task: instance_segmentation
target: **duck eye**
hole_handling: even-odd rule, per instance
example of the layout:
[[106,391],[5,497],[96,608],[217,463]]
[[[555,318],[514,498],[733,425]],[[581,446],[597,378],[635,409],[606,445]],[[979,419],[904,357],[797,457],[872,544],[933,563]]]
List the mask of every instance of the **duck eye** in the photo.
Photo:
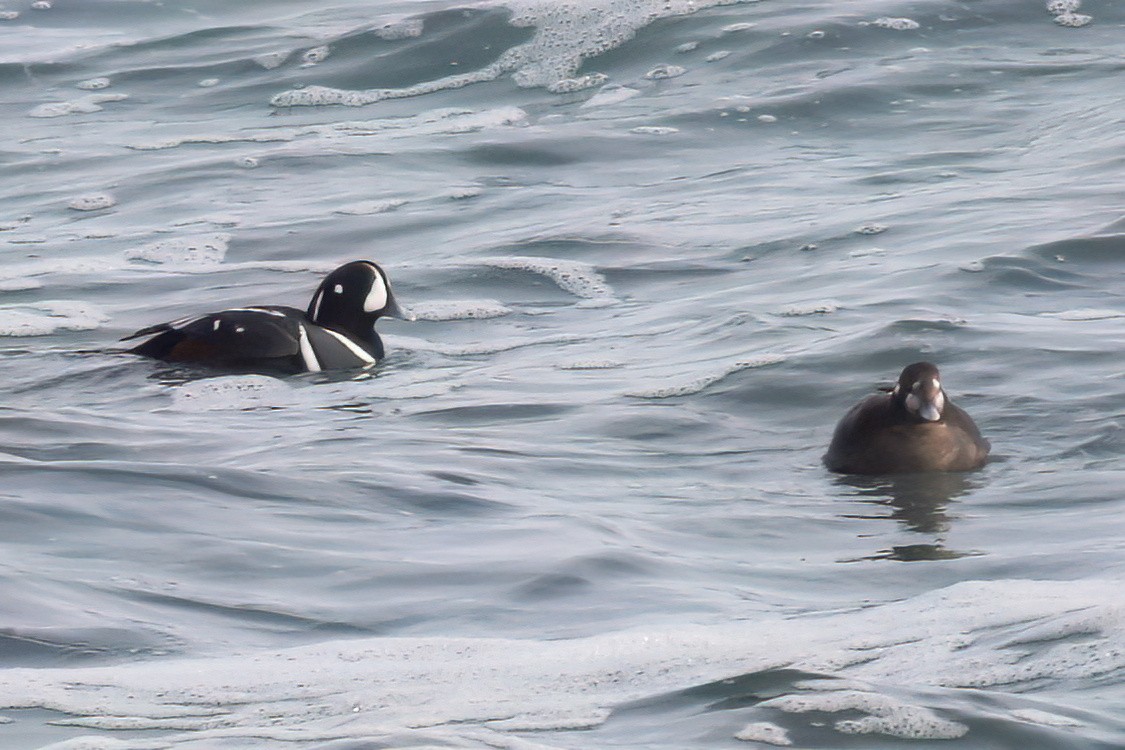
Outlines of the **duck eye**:
[[334,293],[338,294],[342,294],[344,290],[343,286],[339,284],[338,284],[334,286]]

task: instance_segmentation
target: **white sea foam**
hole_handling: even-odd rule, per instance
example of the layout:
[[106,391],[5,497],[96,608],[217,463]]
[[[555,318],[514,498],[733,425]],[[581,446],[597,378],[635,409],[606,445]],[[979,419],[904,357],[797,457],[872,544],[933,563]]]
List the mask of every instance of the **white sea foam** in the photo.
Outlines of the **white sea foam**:
[[584,108],[591,108],[616,104],[630,99],[640,94],[640,90],[625,86],[607,86],[601,90],[581,105]]
[[231,236],[224,233],[212,233],[212,234],[164,239],[147,244],[140,248],[125,251],[124,256],[127,260],[136,260],[159,264],[188,265],[198,265],[213,266],[222,262],[226,254]]
[[1061,26],[1071,28],[1079,28],[1087,25],[1092,21],[1092,17],[1088,15],[1076,13],[1063,13],[1055,16],[1054,22]]
[[744,370],[767,366],[785,361],[784,355],[766,354],[724,365],[710,374],[695,377],[688,380],[645,389],[637,390],[626,394],[635,398],[658,399],[677,397],[699,393],[711,385],[733,374]]
[[99,90],[107,88],[111,85],[110,79],[106,77],[96,77],[79,82],[75,87],[84,90]]
[[574,78],[565,78],[548,85],[547,90],[553,93],[570,93],[587,89],[603,85],[608,81],[608,76],[601,73],[593,73]]
[[78,331],[96,329],[110,318],[101,308],[87,302],[68,300],[45,300],[21,305],[9,305],[0,307],[0,336],[37,336],[46,335],[63,330]]
[[911,739],[957,739],[969,731],[966,726],[957,722],[941,718],[923,706],[912,705],[891,697],[874,692],[854,690],[840,690],[819,693],[787,695],[764,702],[762,706],[792,713],[856,711],[867,715],[861,718],[837,721],[833,727],[844,734],[869,734],[876,733]]
[[306,139],[315,144],[328,143],[336,150],[342,148],[344,139],[386,135],[390,137],[403,133],[415,136],[428,135],[469,133],[491,128],[527,125],[527,112],[517,107],[506,106],[477,111],[460,108],[444,108],[423,112],[414,116],[358,121],[346,121],[320,125],[289,127],[275,127],[259,130],[241,130],[233,134],[216,133],[129,143],[126,147],[135,150],[161,150],[196,144],[253,143],[286,143]]
[[70,209],[84,212],[101,210],[112,207],[116,205],[116,199],[111,195],[107,193],[94,193],[75,197],[69,201],[68,206]]
[[289,56],[289,52],[276,51],[262,54],[253,58],[255,63],[268,70],[272,70],[281,66]]
[[683,75],[688,71],[682,66],[666,64],[662,64],[657,66],[645,73],[644,78],[651,80],[663,80],[678,77]]
[[889,227],[887,225],[874,222],[869,222],[858,227],[854,230],[856,234],[867,235],[873,235],[880,234],[887,231]]
[[[10,668],[0,673],[0,707],[47,708],[74,716],[73,723],[87,727],[178,730],[157,739],[160,747],[236,744],[241,747],[395,737],[398,746],[419,746],[443,737],[442,746],[523,747],[508,731],[566,729],[597,726],[617,705],[757,671],[790,668],[834,675],[865,686],[836,690],[828,679],[819,690],[806,685],[758,705],[813,720],[823,712],[860,712],[864,717],[843,717],[831,726],[840,733],[877,732],[919,740],[963,736],[964,726],[925,706],[886,695],[870,685],[891,681],[909,688],[995,685],[1016,686],[1112,675],[1125,667],[1125,610],[1119,602],[1120,580],[1056,581],[964,582],[903,601],[814,617],[763,616],[731,624],[626,631],[570,640],[531,641],[482,638],[373,638],[333,641],[277,651],[258,651],[220,658],[176,658],[101,667]],[[245,390],[262,389],[274,403],[287,385],[259,375],[196,381],[183,393],[197,392],[204,403],[231,388],[245,407]],[[785,735],[751,724],[736,735],[784,746]],[[1021,708],[1021,720],[1034,719]]]
[[645,135],[668,135],[680,132],[677,128],[665,126],[638,126],[630,129],[631,133]]
[[526,271],[543,275],[549,278],[565,291],[582,298],[590,300],[613,300],[616,296],[602,275],[591,266],[581,262],[538,257],[527,257],[513,256],[509,257],[483,258],[477,261],[484,265],[496,268]]
[[755,722],[748,725],[734,735],[735,739],[744,741],[761,743],[783,747],[787,747],[793,744],[785,729],[769,722]]
[[[509,22],[513,26],[534,28],[532,39],[503,52],[497,60],[479,69],[401,88],[350,90],[313,86],[281,92],[271,99],[271,105],[277,107],[333,105],[362,106],[390,99],[418,96],[494,80],[508,74],[521,87],[545,87],[574,78],[582,62],[619,46],[634,37],[638,30],[661,18],[687,15],[712,6],[726,4],[731,0],[624,0],[586,5],[579,14],[569,4],[547,3],[532,0],[514,0],[508,5],[512,12]],[[725,26],[726,34],[752,28],[754,23]]]
[[392,41],[420,37],[423,32],[423,21],[420,19],[407,19],[399,21],[387,23],[373,31],[376,35],[385,40]]
[[914,30],[920,27],[919,23],[909,18],[899,17],[880,17],[871,22],[876,27],[894,30]]
[[1013,718],[1024,722],[1053,727],[1075,727],[1082,726],[1082,722],[1076,720],[1071,718],[1048,712],[1036,709],[1024,708],[1026,709],[1018,709],[1012,712]]
[[782,309],[778,314],[788,317],[799,317],[817,315],[828,315],[836,312],[839,308],[838,302],[830,301],[824,301],[790,305]]
[[498,318],[511,314],[512,309],[495,300],[443,300],[419,303],[411,305],[410,312],[416,320],[443,321]]
[[329,57],[331,51],[329,46],[323,45],[308,50],[302,54],[301,61],[304,66],[314,65],[322,62]]
[[1112,319],[1125,317],[1125,312],[1120,310],[1089,308],[1062,311],[1055,313],[1040,313],[1041,317],[1049,317],[1067,321],[1092,321]]
[[623,367],[625,363],[618,360],[580,360],[557,365],[556,367],[561,370],[581,371],[582,370],[597,370],[614,369]]
[[103,109],[102,104],[124,100],[128,98],[126,94],[112,93],[92,94],[74,100],[44,104],[36,107],[29,111],[29,116],[39,118],[52,118],[76,114],[85,114],[97,112]]
[[386,213],[405,205],[406,201],[402,199],[386,199],[384,200],[371,200],[348,204],[335,209],[333,213],[348,215],[366,215]]
[[[211,378],[190,381],[172,390],[174,408],[191,411],[210,410],[245,410],[259,408],[279,408],[290,406],[297,401],[293,387],[279,379],[263,375],[240,375]],[[173,726],[169,728],[189,729],[199,726],[199,716],[185,721],[183,726]]]

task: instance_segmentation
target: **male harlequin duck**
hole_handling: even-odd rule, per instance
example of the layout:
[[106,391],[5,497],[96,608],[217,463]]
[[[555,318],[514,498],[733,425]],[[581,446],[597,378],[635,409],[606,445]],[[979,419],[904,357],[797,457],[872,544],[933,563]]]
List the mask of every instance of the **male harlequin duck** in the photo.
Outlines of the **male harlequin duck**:
[[406,317],[394,297],[385,274],[379,266],[369,261],[353,261],[334,270],[321,282],[306,312],[283,306],[251,306],[225,310],[147,327],[121,339],[125,340],[156,334],[129,352],[170,362],[192,362],[228,368],[295,373],[371,366],[384,356],[384,346],[373,326],[380,316]]
[[939,372],[936,366],[926,361],[906,366],[890,394],[870,396],[852,408],[839,422],[823,461],[830,470],[841,473],[874,474],[938,471],[966,471],[979,468],[985,463],[990,447],[968,414],[950,401],[942,389]]

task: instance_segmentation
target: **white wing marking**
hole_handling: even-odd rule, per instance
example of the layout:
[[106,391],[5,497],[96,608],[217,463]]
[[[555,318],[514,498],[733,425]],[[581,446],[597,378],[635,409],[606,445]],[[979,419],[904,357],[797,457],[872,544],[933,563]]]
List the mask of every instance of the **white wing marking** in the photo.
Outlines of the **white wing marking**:
[[311,372],[320,372],[322,368],[309,341],[307,331],[304,325],[298,323],[299,333],[299,347],[302,358],[307,370]]
[[353,353],[353,354],[367,365],[375,364],[376,360],[373,356],[345,336],[335,331],[325,328],[324,331],[335,338]]

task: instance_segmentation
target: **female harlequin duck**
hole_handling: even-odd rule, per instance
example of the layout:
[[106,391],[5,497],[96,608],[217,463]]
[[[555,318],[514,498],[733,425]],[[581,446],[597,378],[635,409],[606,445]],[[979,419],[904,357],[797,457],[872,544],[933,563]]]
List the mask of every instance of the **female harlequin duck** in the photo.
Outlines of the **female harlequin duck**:
[[200,363],[229,368],[295,373],[371,366],[384,356],[384,346],[373,326],[380,316],[406,317],[394,297],[385,274],[379,266],[369,261],[353,261],[334,270],[321,282],[306,312],[283,306],[252,306],[225,310],[147,327],[128,336],[124,340],[154,335],[129,352],[166,361]]
[[919,362],[908,366],[903,370],[896,385],[887,395],[873,395],[853,407],[839,422],[823,461],[830,470],[843,473],[874,474],[936,471],[966,471],[979,468],[985,463],[990,447],[968,414],[950,401],[943,391],[937,366],[927,362]]

